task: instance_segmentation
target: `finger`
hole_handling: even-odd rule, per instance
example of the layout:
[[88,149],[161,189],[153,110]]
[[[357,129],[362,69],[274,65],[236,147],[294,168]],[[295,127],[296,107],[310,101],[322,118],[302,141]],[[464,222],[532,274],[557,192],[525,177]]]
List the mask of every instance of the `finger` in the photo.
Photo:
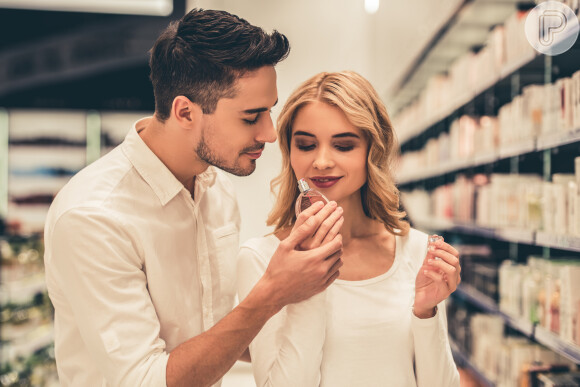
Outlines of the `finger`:
[[423,271],[424,275],[433,280],[439,282],[444,282],[442,283],[448,284],[444,281],[443,274],[431,269],[424,269]]
[[429,266],[437,268],[445,274],[450,278],[456,279],[457,277],[457,268],[442,260],[429,259],[427,263]]
[[326,281],[333,275],[343,266],[343,262],[341,258],[342,254],[342,250],[339,250],[339,252],[335,253],[331,258],[327,259],[327,261],[328,267],[327,272],[325,277],[325,281]]
[[317,259],[324,260],[333,258],[332,256],[338,252],[342,249],[342,237],[339,233],[338,235],[327,243],[324,244],[309,251],[313,259]]
[[[323,213],[323,219],[326,219],[331,210],[333,210],[336,206],[336,202],[331,202],[324,206],[320,210],[321,202],[317,202],[297,216],[297,221],[290,234],[285,240],[290,246],[293,249],[299,244],[309,237],[313,235],[321,222],[319,214]],[[301,225],[298,225],[298,221],[300,221]]]
[[321,244],[324,244],[333,239],[340,231],[344,223],[344,217],[341,216],[341,217],[334,225],[327,234]]
[[313,216],[318,212],[324,207],[324,203],[322,202],[315,202],[309,207],[300,213],[297,217],[294,227],[298,227],[302,225],[306,220]]
[[442,239],[440,239],[430,245],[434,245],[436,248],[441,249],[447,252],[456,257],[459,257],[459,252],[452,246],[447,243]]
[[330,231],[338,221],[342,218],[343,210],[341,207],[337,207],[335,211],[327,218],[323,222],[315,233],[313,237],[312,244],[313,247],[318,246],[321,244]]
[[324,285],[324,289],[328,288],[328,286],[329,286],[339,277],[340,273],[338,270],[331,276],[330,276]]
[[447,264],[441,261],[431,260],[430,265],[425,267],[427,271],[435,273],[441,277],[443,282],[444,282],[451,293],[455,291],[457,287],[457,278],[456,271],[454,267]]
[[436,248],[432,250],[430,250],[430,255],[434,258],[438,258],[459,270],[460,268],[460,262],[458,257],[452,254],[445,250],[444,250]]

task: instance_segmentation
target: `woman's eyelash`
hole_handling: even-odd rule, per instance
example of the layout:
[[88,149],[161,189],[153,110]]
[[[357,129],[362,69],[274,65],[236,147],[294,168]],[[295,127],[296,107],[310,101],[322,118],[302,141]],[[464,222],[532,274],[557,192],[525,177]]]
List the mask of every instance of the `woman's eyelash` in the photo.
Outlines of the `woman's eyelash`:
[[349,151],[355,148],[353,147],[355,146],[351,145],[341,146],[337,145],[336,148],[340,151]]
[[314,149],[315,145],[314,144],[308,145],[301,145],[297,144],[297,148],[300,150],[304,151],[308,151]]

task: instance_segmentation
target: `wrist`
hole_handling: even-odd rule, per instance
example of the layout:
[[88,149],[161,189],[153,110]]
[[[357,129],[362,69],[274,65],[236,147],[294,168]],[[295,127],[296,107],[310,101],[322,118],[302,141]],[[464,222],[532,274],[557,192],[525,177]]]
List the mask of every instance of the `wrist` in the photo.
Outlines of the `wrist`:
[[436,305],[435,307],[431,308],[423,309],[425,308],[419,308],[413,307],[412,309],[413,313],[417,318],[422,319],[426,319],[434,317],[436,314],[438,309]]
[[254,287],[243,301],[239,305],[246,309],[251,310],[254,314],[263,315],[267,318],[270,318],[281,310],[283,306],[276,302],[275,297],[276,290],[263,278],[258,281]]

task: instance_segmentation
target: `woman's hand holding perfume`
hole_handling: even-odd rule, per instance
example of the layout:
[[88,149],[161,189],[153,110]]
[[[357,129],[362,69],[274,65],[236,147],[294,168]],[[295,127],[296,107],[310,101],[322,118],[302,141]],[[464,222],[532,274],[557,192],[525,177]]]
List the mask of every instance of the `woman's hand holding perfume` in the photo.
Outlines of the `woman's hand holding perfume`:
[[461,280],[460,276],[461,268],[459,262],[459,254],[455,248],[444,242],[443,238],[438,236],[431,236],[429,239],[428,250],[422,266],[417,275],[415,283],[415,300],[413,310],[416,316],[422,318],[428,318],[434,316],[436,312],[436,306],[442,301],[448,298],[450,294],[454,292]]

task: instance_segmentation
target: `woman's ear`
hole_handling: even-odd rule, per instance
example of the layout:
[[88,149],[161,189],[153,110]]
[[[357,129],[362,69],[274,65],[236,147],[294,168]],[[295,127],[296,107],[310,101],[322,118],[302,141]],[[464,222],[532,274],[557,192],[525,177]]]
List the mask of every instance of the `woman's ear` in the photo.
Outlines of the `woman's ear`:
[[198,123],[200,118],[203,113],[201,108],[199,105],[192,102],[185,96],[177,96],[173,101],[171,114],[178,123],[183,127],[192,128]]

